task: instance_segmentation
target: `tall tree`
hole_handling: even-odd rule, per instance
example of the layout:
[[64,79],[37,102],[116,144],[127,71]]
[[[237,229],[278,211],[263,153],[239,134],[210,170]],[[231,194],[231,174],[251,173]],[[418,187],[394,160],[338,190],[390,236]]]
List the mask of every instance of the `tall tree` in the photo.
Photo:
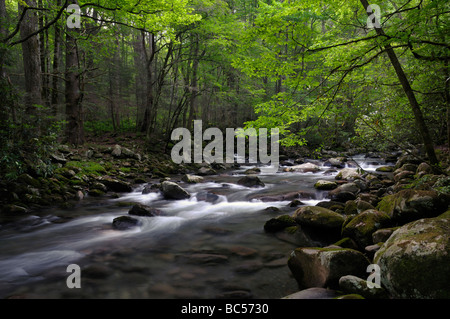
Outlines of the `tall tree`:
[[[83,144],[85,140],[84,127],[84,118],[82,100],[82,94],[80,88],[80,80],[79,59],[78,40],[79,32],[77,28],[68,28],[66,31],[66,39],[65,43],[66,47],[65,83],[66,118],[67,124],[66,131],[66,135],[68,142],[77,145]],[[77,0],[71,0],[71,4],[79,5]]]
[[25,90],[25,104],[26,114],[31,115],[36,115],[36,105],[42,105],[41,91],[42,87],[40,50],[39,39],[38,35],[29,36],[36,32],[39,25],[36,10],[28,9],[29,7],[36,8],[36,0],[27,0],[25,1],[27,8],[19,3],[18,7],[20,16],[26,10],[24,18],[20,24],[20,35],[22,39],[29,37],[28,39],[22,42],[22,47],[24,68]]
[[[398,58],[393,48],[390,43],[383,44],[383,46],[396,73],[409,102],[412,111],[414,115],[415,121],[421,135],[429,159],[432,164],[437,164],[438,162],[434,148],[434,144],[423,116],[419,103],[418,103],[414,92]],[[359,0],[370,17],[372,16],[372,10],[369,10],[369,4],[367,0]],[[376,32],[379,36],[383,37],[387,36],[381,26],[375,28]]]

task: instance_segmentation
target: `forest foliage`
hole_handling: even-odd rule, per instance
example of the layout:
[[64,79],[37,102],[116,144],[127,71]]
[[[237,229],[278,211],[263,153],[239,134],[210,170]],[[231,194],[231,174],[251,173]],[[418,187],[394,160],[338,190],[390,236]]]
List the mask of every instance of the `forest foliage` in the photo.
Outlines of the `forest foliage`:
[[[18,174],[27,160],[46,170],[45,155],[54,143],[63,142],[81,146],[88,136],[137,131],[150,147],[169,145],[171,132],[178,127],[192,128],[194,120],[203,120],[204,127],[229,127],[280,128],[282,145],[340,149],[356,147],[379,150],[423,144],[432,162],[430,146],[449,144],[450,136],[449,58],[449,3],[444,0],[380,0],[376,2],[378,12],[367,10],[367,0],[300,1],[245,0],[0,0],[0,166],[11,174]],[[81,9],[80,28],[69,28],[67,21],[75,21],[73,13],[66,10],[69,5],[76,5]],[[375,13],[379,14],[380,28],[373,28]]]

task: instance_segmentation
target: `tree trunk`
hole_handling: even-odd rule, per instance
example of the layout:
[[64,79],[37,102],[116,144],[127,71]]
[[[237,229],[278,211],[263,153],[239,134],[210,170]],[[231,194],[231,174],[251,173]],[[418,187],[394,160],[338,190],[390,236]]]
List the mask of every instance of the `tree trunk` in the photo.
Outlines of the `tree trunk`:
[[[24,69],[25,87],[25,109],[27,115],[37,115],[37,110],[34,105],[42,105],[41,92],[42,85],[41,76],[40,48],[38,35],[35,35],[22,43]],[[25,38],[37,30],[38,25],[38,21],[35,10],[27,10],[25,17],[20,26],[20,34],[21,38]],[[26,4],[31,7],[36,7],[36,2],[33,0],[26,0]],[[19,3],[19,13],[20,15],[24,8]]]
[[[54,35],[53,70],[52,86],[51,93],[51,107],[53,116],[57,116],[58,112],[58,99],[59,95],[58,86],[59,80],[57,76],[59,73],[60,56],[61,50],[61,31],[60,26],[58,21],[54,27],[55,30]],[[61,6],[61,0],[57,0],[57,7]]]
[[[411,87],[407,77],[398,59],[392,46],[388,42],[384,47],[387,54],[400,82],[405,93],[409,101],[411,109],[414,115],[416,124],[419,131],[423,140],[424,144],[429,160],[432,164],[437,164],[438,162],[435,152],[433,142],[426,124],[421,110],[414,93]],[[366,11],[369,5],[368,0],[360,0],[361,3]],[[385,34],[382,28],[375,28],[378,35],[384,36]],[[368,13],[369,18],[370,17],[371,13]]]
[[[77,29],[68,29],[66,35],[66,60],[65,83],[66,115],[67,124],[66,131],[66,135],[68,142],[77,145],[84,144],[84,133],[83,112],[81,100],[80,81],[80,76],[78,68],[79,60],[76,35],[77,33]],[[71,4],[77,4],[77,0],[72,0]]]

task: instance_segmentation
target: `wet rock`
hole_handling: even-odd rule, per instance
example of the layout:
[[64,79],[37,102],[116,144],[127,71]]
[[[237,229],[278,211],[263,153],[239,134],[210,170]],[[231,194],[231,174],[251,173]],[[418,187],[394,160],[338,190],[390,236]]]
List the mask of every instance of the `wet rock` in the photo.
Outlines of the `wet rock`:
[[355,200],[356,198],[355,194],[348,192],[342,191],[331,195],[330,194],[328,195],[331,200],[344,203],[350,200]]
[[372,235],[372,242],[374,243],[378,243],[387,241],[392,234],[397,228],[385,228],[375,231]]
[[439,217],[422,219],[409,223],[396,230],[375,255],[374,262],[380,266],[381,272],[381,283],[394,298],[422,299],[427,298],[437,299],[442,298],[446,299],[450,297],[450,273],[447,268],[450,263],[450,239],[449,235],[450,219],[447,214]]
[[118,192],[132,192],[132,188],[130,183],[123,181],[110,177],[102,177],[98,179],[98,180],[107,187],[109,191]]
[[145,186],[142,191],[142,194],[147,194],[157,192],[161,191],[160,190],[160,186],[159,188],[158,184],[149,184]]
[[351,275],[347,275],[339,278],[339,286],[345,293],[350,294],[357,294],[362,296],[367,299],[384,299],[389,297],[387,291],[383,288],[379,286],[375,286],[371,288],[367,285],[367,281],[356,276]]
[[131,228],[136,227],[141,225],[141,223],[138,219],[128,216],[121,216],[114,219],[112,225],[114,229],[121,230],[126,230]]
[[201,192],[197,193],[196,197],[198,201],[203,201],[211,203],[215,203],[220,199],[219,195],[206,191]]
[[303,205],[305,205],[305,203],[304,203],[299,200],[295,199],[296,200],[292,200],[288,205],[290,207],[297,207]]
[[367,267],[371,263],[363,254],[356,250],[340,248],[297,248],[292,253],[288,261],[288,266],[297,282],[300,288],[321,287],[329,287],[333,288],[338,287],[339,278],[346,275],[365,276]]
[[256,176],[246,176],[240,179],[239,179],[237,183],[240,185],[247,187],[263,187],[266,185]]
[[448,199],[444,196],[440,196],[437,192],[433,191],[415,190],[408,189],[406,190],[402,190],[395,194],[383,197],[377,206],[377,209],[386,213],[394,220],[403,223],[422,218],[434,217],[444,212],[448,205]]
[[246,170],[244,173],[244,174],[249,175],[253,175],[261,173],[261,170],[259,168],[255,167],[256,168],[251,168]]
[[362,248],[369,245],[373,244],[372,239],[372,234],[377,230],[381,228],[386,226],[390,221],[389,217],[386,213],[372,209],[363,212],[354,217],[350,222],[346,224],[342,231],[343,236],[349,237],[355,240],[356,243]]
[[187,183],[195,184],[196,183],[200,183],[204,181],[204,178],[200,176],[194,175],[185,174],[182,178],[182,182],[183,181]]
[[349,192],[355,195],[359,193],[360,189],[357,185],[356,183],[349,183],[341,185],[340,186],[330,192],[329,195],[332,197],[340,193],[345,192]]
[[341,202],[335,201],[324,201],[316,204],[316,206],[326,208],[331,210],[334,211],[339,210],[337,209],[343,210],[345,206],[345,204]]
[[203,176],[205,176],[216,175],[217,173],[213,168],[209,167],[201,167],[198,171],[198,175]]
[[338,173],[335,178],[337,180],[351,180],[359,178],[361,178],[361,176],[358,172],[358,169],[352,168],[345,168],[341,170]]
[[161,183],[161,189],[163,196],[167,199],[172,199],[179,200],[186,199],[190,198],[191,194],[174,182],[165,181]]
[[285,228],[292,226],[296,226],[297,224],[295,220],[295,219],[288,215],[283,215],[275,218],[273,218],[267,221],[264,225],[264,230],[267,232],[271,233],[283,230]]
[[159,216],[161,215],[161,211],[155,208],[141,204],[135,204],[129,211],[128,213],[131,215],[142,216],[151,217],[155,216]]
[[339,168],[344,168],[345,166],[345,162],[346,158],[342,157],[338,157],[336,158],[331,158],[324,162],[324,166],[329,166]]
[[298,225],[296,226],[291,226],[284,229],[275,233],[275,237],[280,240],[286,242],[293,244],[298,247],[318,247],[325,246],[321,242],[312,239],[309,233],[308,233]]
[[303,163],[305,164],[296,165],[289,167],[285,168],[284,171],[291,172],[299,172],[306,173],[310,172],[314,173],[319,171],[321,170],[319,166],[312,163]]
[[379,166],[381,167],[377,167],[376,170],[378,172],[392,172],[394,171],[394,167],[392,166]]
[[296,210],[293,217],[298,224],[303,225],[310,226],[316,228],[334,230],[340,230],[345,220],[345,218],[340,214],[328,209],[322,207],[316,206],[305,206]]
[[318,180],[314,185],[315,188],[321,190],[330,190],[334,189],[338,187],[337,183],[331,181],[323,180]]

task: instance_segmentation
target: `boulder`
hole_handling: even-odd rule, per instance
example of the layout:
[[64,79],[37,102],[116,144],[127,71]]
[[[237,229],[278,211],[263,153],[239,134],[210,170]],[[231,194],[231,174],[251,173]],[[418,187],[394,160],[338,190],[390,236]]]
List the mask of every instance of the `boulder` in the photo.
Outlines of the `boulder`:
[[238,180],[237,184],[247,187],[264,187],[265,185],[257,176],[249,175],[251,176],[246,176]]
[[131,215],[141,216],[145,216],[150,217],[157,216],[161,215],[161,211],[155,208],[141,204],[135,204],[129,211],[128,213]]
[[368,288],[367,281],[363,279],[353,275],[347,275],[339,278],[339,286],[341,290],[348,294],[357,294],[362,296],[367,299],[384,299],[388,298],[388,294],[386,290],[379,286],[375,285],[372,288]]
[[320,247],[325,246],[320,242],[313,239],[305,230],[301,228],[298,224],[297,226],[293,226],[287,227],[275,233],[276,238],[289,243],[293,244],[298,247]]
[[122,149],[120,145],[115,145],[111,153],[112,156],[117,157],[117,158],[121,156],[122,152]]
[[317,202],[316,206],[323,207],[331,210],[334,211],[339,210],[337,209],[343,210],[345,206],[345,204],[341,202],[333,201],[323,201],[318,203]]
[[253,168],[247,169],[244,173],[244,174],[249,175],[253,175],[261,173],[261,170],[259,168],[255,167]]
[[310,172],[314,173],[319,171],[321,170],[319,166],[312,163],[303,163],[305,164],[296,165],[285,168],[285,171],[295,172],[299,172],[306,173]]
[[337,188],[338,186],[336,182],[325,180],[318,180],[314,185],[315,188],[321,190],[331,190]]
[[191,194],[174,182],[165,181],[161,183],[161,190],[164,197],[164,198],[169,199],[181,200],[190,198]]
[[198,175],[203,176],[216,175],[217,173],[213,168],[209,167],[201,167],[198,171]]
[[132,188],[130,183],[123,181],[110,177],[102,177],[98,179],[99,182],[103,184],[107,187],[109,191],[118,192],[132,192]]
[[435,191],[418,190],[406,189],[407,190],[402,190],[397,193],[383,197],[376,207],[377,209],[386,213],[394,220],[403,223],[409,222],[421,218],[425,218],[434,217],[444,212],[448,205],[448,200],[445,196],[441,196]]
[[288,261],[288,266],[297,282],[300,288],[321,287],[338,287],[338,282],[341,277],[346,275],[365,276],[367,267],[370,263],[368,259],[360,252],[352,249],[340,248],[297,248],[292,253]]
[[295,219],[288,215],[282,215],[277,217],[269,220],[264,224],[264,230],[267,232],[271,233],[280,231],[288,227],[297,225]]
[[182,178],[182,182],[183,181],[187,183],[196,184],[194,183],[199,183],[203,182],[204,178],[200,176],[194,175],[185,174]]
[[342,232],[343,236],[349,237],[355,240],[356,243],[362,248],[369,245],[373,244],[372,239],[372,234],[377,230],[385,226],[390,220],[389,216],[386,213],[378,211],[374,209],[370,209],[361,213],[356,216],[348,223],[344,227]]
[[115,218],[112,223],[113,228],[119,230],[126,230],[131,228],[136,227],[141,225],[141,223],[138,219],[128,216],[122,216]]
[[392,166],[379,166],[381,167],[377,167],[376,170],[378,172],[392,172],[394,171],[394,167]]
[[359,178],[361,178],[361,176],[358,172],[358,169],[354,168],[345,168],[341,170],[340,170],[336,176],[335,179],[338,180],[351,180]]
[[450,219],[448,213],[438,217],[422,219],[406,224],[395,231],[375,255],[374,262],[380,266],[381,272],[381,283],[394,298],[422,299],[427,298],[438,299],[450,299],[450,273],[448,268],[450,264]]
[[334,230],[340,230],[345,220],[345,218],[340,214],[326,208],[321,207],[317,206],[305,206],[296,210],[293,216],[296,222],[301,225],[310,226],[316,228]]
[[335,189],[331,191],[330,191],[329,195],[332,197],[336,196],[338,194],[343,192],[347,192],[351,193],[355,195],[358,193],[359,193],[360,189],[355,183],[349,183],[341,185]]
[[428,174],[433,174],[433,168],[428,164],[424,162],[417,167],[416,174],[419,177],[421,177]]
[[392,234],[396,229],[397,228],[383,228],[376,231],[372,234],[372,242],[375,243],[379,243],[387,241]]

